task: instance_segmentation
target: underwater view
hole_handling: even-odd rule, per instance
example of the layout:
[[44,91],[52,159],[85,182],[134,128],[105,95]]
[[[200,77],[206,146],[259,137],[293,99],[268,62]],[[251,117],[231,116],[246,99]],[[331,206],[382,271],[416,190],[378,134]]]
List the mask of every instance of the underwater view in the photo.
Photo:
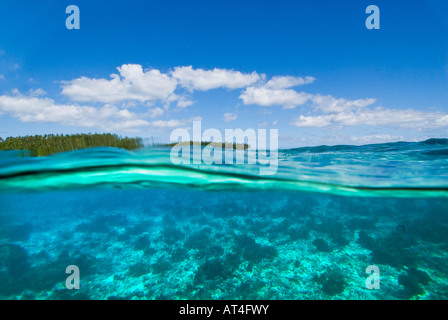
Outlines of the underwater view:
[[[325,300],[332,299],[368,300],[448,299],[448,139],[430,139],[422,142],[401,142],[353,146],[346,145],[311,147],[279,150],[278,169],[276,175],[259,175],[260,164],[174,165],[170,160],[170,148],[156,147],[131,151],[108,147],[95,148],[59,153],[43,157],[32,157],[19,151],[0,151],[0,299],[146,299],[150,300],[207,299]],[[66,286],[66,267],[75,265],[80,269],[79,289],[69,290]],[[367,287],[368,266],[376,266],[379,271],[379,287]]]

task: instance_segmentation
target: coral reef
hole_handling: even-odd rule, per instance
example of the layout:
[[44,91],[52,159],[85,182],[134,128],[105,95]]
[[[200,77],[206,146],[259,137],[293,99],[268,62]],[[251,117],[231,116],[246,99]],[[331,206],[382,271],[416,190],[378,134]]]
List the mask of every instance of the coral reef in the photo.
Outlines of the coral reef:
[[[73,191],[48,195],[9,195],[9,206],[2,217],[0,231],[0,298],[5,299],[224,299],[448,299],[448,264],[444,258],[448,244],[448,238],[443,211],[447,206],[447,201],[369,199],[289,193],[254,193],[210,192],[204,201],[204,192],[187,190],[113,190],[97,191],[90,198],[87,192]],[[69,265],[78,265],[81,276],[81,287],[78,291],[65,289],[65,268]],[[377,265],[381,273],[381,290],[365,289],[366,266]],[[398,213],[405,209],[408,214]]]

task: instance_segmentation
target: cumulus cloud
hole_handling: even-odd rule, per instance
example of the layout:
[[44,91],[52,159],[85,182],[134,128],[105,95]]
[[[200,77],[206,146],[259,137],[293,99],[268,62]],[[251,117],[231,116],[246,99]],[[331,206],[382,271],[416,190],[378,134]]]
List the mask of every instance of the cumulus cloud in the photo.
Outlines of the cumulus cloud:
[[39,96],[43,96],[47,94],[48,93],[44,90],[40,88],[36,89],[31,89],[28,91],[30,96],[38,97]]
[[[309,111],[293,119],[290,124],[297,127],[336,127],[361,125],[368,126],[389,126],[399,128],[421,129],[448,128],[448,114],[440,112],[427,112],[414,110],[390,109],[372,106],[377,102],[374,98],[351,100],[331,96],[298,91],[296,87],[313,83],[316,79],[312,77],[277,76],[267,79],[265,74],[260,74],[256,72],[248,73],[232,70],[215,68],[210,70],[195,69],[191,66],[179,66],[165,73],[155,69],[145,69],[139,64],[125,64],[117,68],[118,72],[107,79],[82,77],[62,82],[62,94],[74,102],[58,103],[49,98],[45,98],[46,92],[42,89],[30,90],[27,96],[21,95],[17,90],[13,90],[13,96],[4,95],[0,97],[0,114],[6,113],[24,122],[46,122],[75,126],[94,127],[104,129],[131,129],[148,126],[159,128],[185,127],[193,119],[171,120],[155,120],[168,112],[170,104],[175,103],[180,110],[193,104],[191,97],[193,90],[204,91],[220,88],[240,89],[239,97],[245,105],[257,105],[263,107],[280,106],[286,109],[295,108],[306,104]],[[229,122],[237,119],[237,113],[224,113],[222,121]],[[139,113],[128,111],[141,106],[147,107],[146,111]],[[388,137],[371,136],[374,141],[383,138],[387,141]],[[268,126],[270,122],[261,122],[262,126]],[[264,113],[271,113],[265,108]]]
[[88,106],[80,106],[72,104],[58,104],[53,100],[49,98],[42,98],[19,95],[15,96],[0,96],[0,112],[7,113],[23,122],[32,122],[55,123],[71,126],[96,127],[104,129],[133,129],[148,125],[147,121],[138,118],[137,115],[127,110],[119,109],[112,105],[106,105],[100,108]]
[[314,95],[311,100],[313,104],[313,107],[325,113],[335,113],[342,112],[356,108],[361,108],[369,106],[375,103],[377,99],[370,98],[366,99],[348,100],[341,98],[337,99],[330,95],[325,96],[319,95]]
[[162,128],[167,128],[180,127],[185,125],[187,121],[183,120],[157,120],[150,122],[151,126]]
[[232,121],[237,119],[237,114],[231,113],[225,113],[223,117],[223,121],[228,122]]
[[85,106],[81,106],[73,104],[59,104],[49,98],[45,98],[22,95],[16,91],[16,96],[0,96],[0,114],[7,113],[23,122],[57,123],[61,125],[97,128],[108,130],[119,130],[136,131],[144,127],[167,128],[183,127],[187,126],[194,120],[202,120],[202,117],[193,117],[188,119],[174,120],[159,120],[149,121],[143,119],[146,118],[155,118],[164,114],[166,110],[159,107],[149,109],[146,113],[136,113],[132,112],[127,109],[119,108],[110,104],[106,104],[101,107]]
[[315,80],[315,78],[309,76],[304,78],[300,77],[286,76],[273,76],[264,86],[264,87],[272,89],[283,89],[290,88],[296,86],[313,83]]
[[169,128],[184,127],[190,124],[194,121],[198,120],[198,121],[202,120],[202,117],[193,117],[188,119],[174,120],[158,120],[150,122],[150,125],[154,127],[161,128]]
[[[178,95],[173,92],[180,87],[191,91],[195,90],[204,91],[219,88],[225,88],[232,89],[243,88],[253,84],[263,79],[264,75],[261,76],[255,72],[250,73],[243,73],[238,71],[215,68],[211,70],[195,69],[191,66],[175,67],[174,70],[168,73],[163,73],[156,69],[144,70],[142,66],[137,64],[125,64],[117,68],[119,74],[112,74],[109,79],[97,79],[85,77],[84,76],[73,80],[62,82],[62,94],[68,96],[72,101],[89,102],[116,103],[125,101],[134,100],[141,102],[149,102],[160,101],[164,103],[176,102],[178,108],[186,108],[194,103],[183,95]],[[292,78],[291,81],[297,81]]]
[[435,121],[436,125],[436,126],[441,127],[448,127],[448,114],[443,116],[442,116]]
[[357,144],[362,144],[379,143],[392,142],[401,141],[405,140],[403,136],[397,136],[386,134],[372,134],[374,135],[354,136],[350,136],[350,138],[349,139]]
[[387,109],[379,107],[371,109],[367,108],[363,109],[352,110],[335,113],[311,116],[306,116],[302,115],[292,120],[291,125],[298,127],[315,127],[338,126],[353,126],[357,125],[380,126],[391,126],[412,129],[428,129],[439,128],[448,126],[448,115],[440,112],[426,112],[409,109],[405,110],[397,109]]
[[220,88],[235,89],[244,89],[240,96],[245,104],[256,104],[262,106],[280,105],[286,108],[294,108],[303,104],[313,96],[303,92],[297,92],[291,88],[297,86],[312,83],[316,80],[312,77],[275,76],[266,82],[266,75],[255,72],[249,73],[243,73],[239,71],[215,68],[210,70],[195,69],[191,66],[180,66],[166,74],[154,69],[144,71],[141,65],[135,64],[125,64],[118,68],[118,74],[112,74],[110,79],[94,79],[86,77],[81,77],[77,79],[62,82],[62,94],[67,96],[74,101],[87,102],[117,103],[132,100],[148,103],[158,101],[168,104],[175,101],[180,109],[190,106],[194,103],[184,95],[174,94],[175,90],[180,87],[192,91],[196,90],[203,91]]
[[157,107],[148,110],[147,114],[149,118],[155,118],[160,116],[164,114],[165,110],[159,107]]
[[190,100],[183,96],[177,96],[176,99],[177,103],[177,107],[182,109],[192,105],[193,103],[194,102]]
[[191,66],[177,67],[171,72],[172,77],[178,81],[179,85],[191,91],[196,90],[205,91],[218,88],[223,88],[234,89],[246,87],[255,83],[261,79],[261,76],[255,72],[249,74],[231,70],[214,68],[213,70],[193,69],[192,65]]
[[287,109],[296,107],[302,105],[308,101],[313,95],[303,92],[298,92],[294,90],[290,89],[273,89],[265,87],[247,87],[242,93],[239,97],[245,105],[254,104],[266,107],[277,105],[282,106]]
[[131,64],[125,64],[118,68],[119,74],[111,74],[111,80],[103,79],[93,79],[85,77],[63,82],[62,89],[62,93],[75,101],[114,103],[129,100],[136,100],[142,102],[168,99],[172,96],[177,85],[177,81],[169,76],[160,72],[159,70],[155,69],[144,71],[141,65]]
[[[374,108],[370,107],[376,102],[376,99],[370,98],[365,99],[349,100],[342,98],[337,99],[330,95],[315,95],[310,98],[312,109],[319,114],[305,115],[301,115],[292,120],[290,124],[297,127],[329,127],[356,126],[360,125],[369,126],[385,126],[419,130],[437,128],[448,127],[448,115],[440,112],[427,112],[410,109],[405,110],[401,109],[390,109],[379,107]],[[374,138],[378,140],[379,137],[375,136]]]
[[283,76],[274,76],[269,81],[253,86],[248,87],[243,91],[239,97],[245,105],[252,104],[268,107],[277,105],[278,106],[282,106],[286,109],[294,108],[307,102],[313,95],[303,92],[298,92],[289,88],[297,86],[311,83],[315,81],[315,78],[309,77],[301,78],[303,77]]

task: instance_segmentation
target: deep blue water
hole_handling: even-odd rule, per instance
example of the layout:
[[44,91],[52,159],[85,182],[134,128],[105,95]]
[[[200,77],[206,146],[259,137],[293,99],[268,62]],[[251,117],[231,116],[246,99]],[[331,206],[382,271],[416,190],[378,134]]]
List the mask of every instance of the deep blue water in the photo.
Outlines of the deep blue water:
[[[258,165],[203,165],[175,166],[169,160],[169,149],[152,149],[130,152],[109,148],[90,149],[40,158],[22,157],[18,152],[0,152],[0,299],[448,299],[448,139],[432,139],[424,142],[355,146],[316,147],[281,150],[277,174],[269,176],[259,176]],[[65,269],[70,265],[77,265],[80,271],[80,289],[67,290]],[[366,289],[366,267],[376,265],[380,272],[380,289]]]

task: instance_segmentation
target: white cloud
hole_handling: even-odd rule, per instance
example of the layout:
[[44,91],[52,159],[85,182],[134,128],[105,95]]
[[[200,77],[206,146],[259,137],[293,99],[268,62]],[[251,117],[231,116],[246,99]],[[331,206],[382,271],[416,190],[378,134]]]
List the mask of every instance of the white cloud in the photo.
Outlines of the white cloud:
[[194,102],[188,99],[183,96],[177,96],[177,107],[182,109],[192,105],[193,103]]
[[201,121],[203,117],[197,116],[186,119],[182,119],[178,120],[174,119],[170,120],[157,120],[150,122],[151,127],[164,128],[169,128],[186,127],[194,121]]
[[[329,127],[356,126],[360,125],[369,126],[385,126],[418,130],[435,128],[448,127],[448,115],[438,112],[427,112],[410,109],[405,110],[401,109],[388,109],[380,107],[373,108],[369,107],[377,101],[372,98],[365,99],[349,100],[342,98],[337,99],[330,95],[325,96],[321,95],[314,95],[311,99],[313,110],[321,113],[310,115],[301,115],[291,121],[291,125],[298,127]],[[378,137],[373,137],[379,141]]]
[[285,108],[294,108],[307,102],[313,95],[303,92],[297,92],[291,89],[272,89],[264,87],[247,87],[239,97],[245,105],[254,104],[267,107],[277,105],[283,106]]
[[155,69],[144,71],[141,65],[133,64],[125,64],[118,68],[119,74],[112,74],[110,79],[94,79],[83,77],[69,81],[62,82],[62,93],[75,101],[113,103],[135,100],[145,103],[159,101],[166,103],[177,102],[177,107],[184,108],[194,103],[185,96],[173,93],[179,86],[191,91],[197,90],[204,91],[219,88],[226,88],[231,89],[246,88],[240,96],[245,104],[257,104],[263,106],[279,105],[288,108],[294,108],[305,103],[312,95],[290,89],[292,87],[312,83],[315,79],[311,77],[275,76],[266,82],[266,75],[255,72],[249,73],[243,73],[239,71],[215,68],[211,70],[195,69],[191,66],[176,67],[169,74],[164,74]]
[[104,129],[135,129],[135,128],[148,125],[147,121],[139,119],[137,115],[126,110],[121,110],[114,106],[108,105],[98,108],[87,106],[69,105],[57,104],[53,99],[18,95],[13,97],[4,95],[0,97],[0,112],[7,113],[23,122],[32,122],[55,123],[72,126],[96,127]]
[[147,71],[143,71],[142,66],[134,64],[125,64],[118,68],[119,74],[111,74],[111,80],[101,79],[92,79],[85,77],[63,82],[62,93],[75,101],[90,102],[98,102],[113,103],[128,100],[137,100],[141,102],[160,100],[166,100],[173,94],[178,82],[164,73],[163,75],[159,70],[153,69]]
[[278,106],[282,106],[286,109],[294,108],[305,103],[312,98],[312,95],[304,92],[298,92],[289,88],[314,82],[316,78],[310,77],[301,78],[303,77],[283,76],[275,76],[265,83],[260,83],[257,85],[248,87],[243,91],[239,97],[245,105],[254,104],[267,107],[276,105]]
[[160,128],[171,128],[184,126],[187,124],[187,120],[155,120],[157,121],[153,121],[149,124],[152,126]]
[[338,126],[353,126],[357,125],[380,126],[391,126],[418,130],[427,129],[439,128],[448,126],[448,115],[437,112],[425,112],[409,109],[405,110],[397,109],[387,109],[379,107],[372,109],[360,109],[329,114],[312,116],[307,116],[301,115],[292,121],[291,125],[298,127],[315,127]]
[[350,136],[350,138],[349,139],[355,143],[360,144],[382,143],[391,142],[404,141],[404,136],[392,136],[388,134],[372,134],[374,135],[354,136]]
[[223,117],[223,121],[228,122],[232,121],[237,119],[237,114],[231,113],[225,113]]
[[322,127],[329,126],[331,123],[330,119],[327,118],[329,117],[323,116],[307,116],[301,115],[295,119],[292,120],[290,124],[297,127]]
[[337,99],[330,95],[325,96],[319,95],[314,95],[311,100],[313,104],[313,107],[325,113],[336,113],[345,111],[350,110],[354,108],[361,108],[366,107],[375,103],[376,99],[371,98],[367,99],[348,100],[341,98]]
[[184,108],[193,104],[193,102],[182,95],[176,95],[174,92],[178,85],[191,91],[196,90],[204,91],[219,88],[226,88],[231,89],[242,88],[253,84],[263,78],[255,72],[247,74],[236,71],[216,68],[212,70],[195,69],[191,66],[183,67],[175,67],[173,71],[168,74],[161,73],[159,70],[155,69],[144,71],[141,65],[135,64],[125,64],[118,68],[119,74],[112,74],[110,79],[94,79],[86,77],[81,77],[77,79],[62,82],[62,93],[74,101],[91,102],[116,103],[131,100],[136,100],[142,102],[147,102],[160,101],[166,103],[177,102],[177,107]]
[[147,114],[149,118],[155,118],[160,116],[164,114],[165,110],[159,107],[157,107],[148,110]]
[[445,115],[441,117],[436,120],[436,125],[442,127],[448,127],[448,114],[446,115]]
[[294,147],[292,148],[325,145],[359,145],[394,142],[401,141],[420,141],[425,140],[430,137],[413,138],[392,134],[376,133],[361,135],[352,135],[354,133],[337,131],[339,132],[332,132],[328,135],[323,132],[319,134],[306,134],[298,136],[285,135],[279,136],[279,141],[284,148]]
[[286,76],[273,76],[264,86],[264,87],[272,89],[284,89],[296,86],[313,83],[315,80],[315,78],[309,76],[304,78],[300,77]]
[[261,79],[261,76],[255,72],[249,74],[245,74],[238,71],[214,68],[213,70],[193,69],[192,65],[191,66],[177,67],[171,72],[172,77],[178,80],[179,85],[191,91],[196,90],[205,91],[218,88],[223,88],[234,89],[246,87],[255,83]]
[[[351,100],[331,96],[297,91],[295,87],[315,82],[314,77],[275,76],[267,80],[265,74],[251,73],[243,73],[239,71],[215,68],[210,70],[195,69],[191,66],[176,67],[169,72],[163,73],[156,69],[144,70],[142,66],[137,64],[125,64],[118,68],[118,74],[112,74],[109,79],[81,77],[77,79],[62,82],[62,94],[74,101],[65,104],[57,103],[52,99],[42,97],[47,93],[42,89],[29,90],[28,96],[22,96],[16,88],[12,92],[12,96],[0,95],[0,114],[6,113],[24,122],[47,122],[67,125],[93,127],[108,129],[132,129],[145,126],[151,126],[157,128],[170,128],[187,126],[193,119],[171,120],[154,120],[168,112],[171,103],[175,103],[180,110],[194,104],[190,94],[195,90],[204,91],[219,88],[242,89],[239,96],[244,105],[254,104],[263,107],[280,106],[286,109],[293,108],[306,104],[310,111],[295,118],[289,124],[298,127],[310,127],[375,126],[386,126],[419,130],[427,129],[448,128],[448,114],[440,112],[427,112],[414,110],[388,109],[373,106],[377,100],[372,98]],[[395,136],[388,137],[382,132],[383,136],[373,135],[361,141],[395,139]],[[229,122],[237,119],[237,113],[224,113],[222,121]],[[147,108],[147,112],[135,113],[128,110],[138,106]],[[259,124],[263,126],[276,126],[277,122],[270,120]],[[268,115],[271,111],[264,107],[263,112]],[[107,104],[101,107],[93,103]],[[76,105],[78,101],[87,105]],[[4,78],[0,73],[0,79]]]
[[48,93],[44,90],[40,88],[34,90],[32,89],[29,90],[29,95],[34,97],[43,96],[47,94]]

